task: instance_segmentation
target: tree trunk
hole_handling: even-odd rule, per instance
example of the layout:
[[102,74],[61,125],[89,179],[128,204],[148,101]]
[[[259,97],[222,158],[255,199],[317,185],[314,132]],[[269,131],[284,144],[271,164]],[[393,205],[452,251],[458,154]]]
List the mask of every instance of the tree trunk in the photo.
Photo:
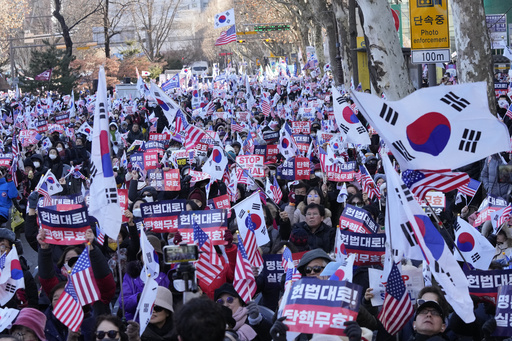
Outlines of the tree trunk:
[[104,32],[105,56],[106,58],[110,58],[110,37],[109,30],[110,26],[109,21],[109,4],[110,0],[104,0],[103,17]]
[[496,116],[496,100],[494,92],[493,75],[493,59],[491,53],[491,48],[488,30],[486,26],[483,0],[452,0],[452,11],[458,15],[453,15],[453,20],[454,32],[457,56],[457,74],[458,82],[463,83],[483,81],[487,82],[487,92],[490,111]]
[[62,35],[65,43],[66,49],[66,56],[68,57],[72,57],[72,51],[73,43],[70,35],[70,31],[68,26],[66,23],[64,18],[60,12],[61,8],[61,0],[54,0],[55,8],[53,12],[53,16],[56,18],[59,23],[62,30]]
[[394,24],[391,11],[387,1],[375,0],[358,0],[359,7],[363,14],[364,18],[364,23],[363,28],[368,39],[367,52],[376,71],[376,90],[378,97],[384,92],[388,100],[397,100],[402,98],[413,92],[414,90],[402,52],[398,36]]
[[346,89],[350,89],[350,81],[353,75],[355,68],[353,61],[351,57],[350,34],[349,21],[348,8],[346,2],[338,0],[332,3],[334,4],[333,10],[334,10],[339,30],[340,44],[341,51],[342,65],[344,80],[344,84]]
[[320,70],[323,72],[323,67],[325,64],[325,59],[323,47],[323,42],[322,27],[318,24],[314,26],[314,45],[315,47]]

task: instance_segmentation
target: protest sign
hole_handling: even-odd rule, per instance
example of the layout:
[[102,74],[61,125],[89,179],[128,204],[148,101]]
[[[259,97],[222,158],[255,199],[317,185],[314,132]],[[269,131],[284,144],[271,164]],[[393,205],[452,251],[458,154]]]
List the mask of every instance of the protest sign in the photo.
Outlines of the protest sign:
[[494,304],[497,302],[498,288],[501,286],[512,285],[512,269],[496,270],[488,270],[484,271],[480,270],[471,270],[463,269],[469,284],[469,290],[470,294],[479,297],[480,299],[488,301]]
[[328,181],[339,182],[349,182],[354,180],[356,172],[356,168],[357,164],[356,162],[348,162],[341,164],[336,164],[332,166],[328,166],[325,173]]
[[137,153],[133,153],[130,157],[130,161],[134,169],[143,170],[144,170],[145,161],[144,160],[144,153],[140,152],[135,152]]
[[178,166],[182,166],[186,165],[189,154],[185,151],[187,150],[178,150],[172,152],[172,159],[173,157],[178,165]]
[[292,134],[310,134],[311,130],[311,121],[292,121],[291,130],[292,130]]
[[202,181],[208,179],[210,179],[210,174],[198,171],[192,170],[190,170],[189,175],[192,177],[191,182],[197,182]]
[[512,335],[512,302],[511,298],[512,294],[512,285],[504,285],[499,288],[497,299],[495,318],[496,322],[496,328],[492,336],[503,337]]
[[227,217],[226,210],[214,209],[215,210],[197,211],[185,211],[180,213],[178,224],[179,231],[182,236],[182,243],[192,244],[194,243],[193,232],[193,223],[194,221],[202,228],[205,233],[207,233],[213,245],[223,245],[227,243],[224,240],[224,232],[227,228]]
[[153,187],[158,191],[163,191],[165,190],[164,181],[164,171],[160,169],[150,169],[147,174],[147,178],[149,181],[149,186]]
[[170,134],[162,133],[150,133],[149,136],[149,141],[169,141],[171,137],[171,135]]
[[264,170],[264,157],[261,155],[240,155],[236,157],[236,162],[244,169],[248,170],[253,177],[265,177]]
[[122,213],[122,222],[124,223],[129,221],[129,219],[125,216],[124,212],[128,209],[129,205],[128,193],[128,189],[117,189],[119,202],[121,211]]
[[476,227],[482,224],[486,221],[491,220],[491,213],[492,213],[501,209],[508,205],[507,201],[499,197],[495,197],[489,194],[486,199],[483,200],[477,212],[477,217],[474,222],[472,226]]
[[276,288],[276,289],[280,288],[281,282],[281,278],[283,275],[285,270],[282,266],[282,254],[264,254],[263,257],[264,262],[264,266],[262,272],[263,276],[265,279],[265,286],[269,288]]
[[302,153],[304,155],[308,152],[309,146],[310,148],[311,139],[309,135],[297,134],[293,135],[292,136],[296,143],[298,148]]
[[167,200],[150,203],[144,203],[140,205],[143,220],[145,228],[157,233],[173,233],[178,231],[178,219],[180,212],[185,211],[186,200],[177,199],[175,200]]
[[177,191],[181,190],[180,175],[180,170],[178,169],[172,169],[167,171],[166,170],[163,174],[164,184],[164,190],[167,191]]
[[358,285],[345,281],[328,281],[315,278],[304,278],[293,283],[291,288],[287,295],[283,297],[282,309],[280,309],[279,316],[287,316],[285,323],[291,332],[315,334],[344,335],[345,322],[356,320],[360,304],[362,288]]
[[144,161],[144,168],[145,170],[156,169],[158,165],[158,151],[157,151],[151,150],[153,151],[148,151],[143,153]]
[[341,229],[347,229],[353,232],[371,234],[376,233],[378,229],[378,225],[369,214],[366,210],[347,204],[344,209],[340,217],[340,221],[339,225]]
[[86,231],[91,228],[89,222],[89,218],[87,213],[87,209],[84,205],[83,207],[78,208],[67,211],[58,211],[55,209],[48,207],[38,207],[38,213],[39,221],[42,229],[45,231],[46,235],[45,242],[49,244],[64,245],[74,245],[81,244],[86,242],[85,235]]
[[367,265],[381,265],[381,257],[385,252],[385,234],[365,234],[357,233],[345,230],[337,229],[336,234],[335,246],[336,250],[343,243],[347,254],[356,254],[354,265],[358,266]]

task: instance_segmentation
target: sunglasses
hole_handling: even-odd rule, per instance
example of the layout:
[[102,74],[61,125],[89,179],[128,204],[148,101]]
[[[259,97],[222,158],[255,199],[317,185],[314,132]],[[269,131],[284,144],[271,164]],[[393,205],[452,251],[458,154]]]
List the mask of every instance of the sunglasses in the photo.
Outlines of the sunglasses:
[[78,256],[74,256],[76,257],[71,257],[67,262],[67,263],[69,267],[73,267],[76,262],[77,262],[78,258]]
[[101,340],[105,338],[105,336],[109,336],[107,337],[114,340],[117,336],[119,332],[115,330],[111,330],[109,331],[97,331],[96,334],[96,338],[99,340]]
[[426,315],[430,313],[433,316],[441,316],[441,313],[435,309],[426,309],[428,308],[424,309],[419,312],[418,311],[418,315]]
[[364,203],[362,202],[351,202],[353,203],[348,203],[352,205],[360,208],[364,206]]
[[234,297],[228,296],[225,301],[221,299],[218,299],[217,302],[218,303],[222,305],[226,304],[224,303],[232,304],[234,301]]
[[308,274],[312,273],[312,272],[316,273],[320,273],[326,267],[320,266],[315,266],[313,267],[306,267],[305,269],[305,273]]
[[166,309],[160,306],[154,306],[153,308],[153,312],[157,312],[157,313],[162,311]]

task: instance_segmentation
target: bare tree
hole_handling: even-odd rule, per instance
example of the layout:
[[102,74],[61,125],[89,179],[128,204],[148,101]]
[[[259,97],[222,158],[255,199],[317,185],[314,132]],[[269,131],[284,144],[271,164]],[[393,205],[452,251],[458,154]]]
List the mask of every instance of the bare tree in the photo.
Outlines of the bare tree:
[[147,57],[152,61],[161,55],[162,48],[167,41],[171,31],[178,8],[182,0],[171,0],[167,1],[159,0],[135,0],[131,7],[131,12],[134,25],[136,29],[136,35],[141,46]]
[[[52,15],[56,18],[59,23],[66,48],[66,56],[71,58],[73,54],[73,42],[71,36],[71,31],[77,26],[92,15],[98,12],[101,7],[101,2],[96,3],[92,2],[85,7],[77,7],[81,9],[77,12],[76,7],[73,13],[75,15],[69,15],[69,17],[65,18],[62,12],[63,0],[54,0],[54,4],[55,8]],[[77,3],[66,3],[66,6],[75,6],[80,5]],[[73,23],[69,25],[67,22],[67,19]]]
[[453,22],[457,55],[457,69],[464,71],[457,74],[458,80],[462,83],[484,81],[487,83],[487,88],[489,107],[492,113],[496,114],[496,102],[494,93],[493,76],[493,61],[491,53],[491,46],[485,19],[483,0],[452,0]]
[[112,38],[117,35],[121,33],[122,27],[120,24],[124,16],[134,1],[122,1],[124,0],[117,1],[107,0],[103,0],[101,10],[103,18],[104,42],[105,46],[104,46],[106,58],[110,58],[110,43]]

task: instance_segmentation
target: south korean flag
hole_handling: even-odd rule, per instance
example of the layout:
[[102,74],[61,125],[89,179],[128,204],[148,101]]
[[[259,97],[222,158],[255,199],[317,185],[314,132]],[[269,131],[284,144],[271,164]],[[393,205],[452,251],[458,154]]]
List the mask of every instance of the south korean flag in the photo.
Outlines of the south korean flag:
[[334,86],[331,89],[333,98],[334,114],[336,122],[344,139],[351,143],[365,145],[369,145],[370,141],[368,133],[350,107],[346,100]]
[[506,126],[490,113],[488,106],[486,83],[480,82],[443,87],[423,88],[398,101],[386,101],[376,96],[364,93],[352,92],[352,96],[361,112],[383,139],[399,162],[402,169],[428,169],[433,170],[454,169],[482,159],[488,155],[510,150],[510,140]]
[[279,151],[287,160],[292,157],[296,156],[298,148],[295,141],[291,135],[291,129],[287,123],[280,129],[280,139],[278,147]]

